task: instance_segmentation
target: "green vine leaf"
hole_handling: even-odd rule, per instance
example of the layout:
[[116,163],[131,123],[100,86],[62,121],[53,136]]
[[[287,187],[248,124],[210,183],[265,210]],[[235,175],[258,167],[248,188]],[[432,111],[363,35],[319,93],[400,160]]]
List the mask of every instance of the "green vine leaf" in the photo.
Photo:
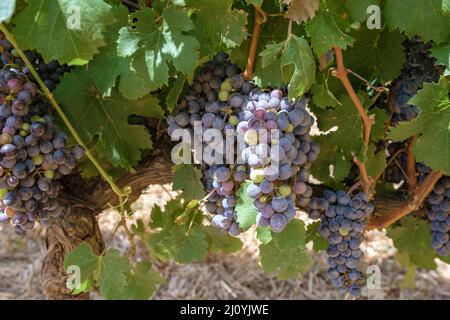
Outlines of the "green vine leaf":
[[319,221],[311,223],[307,226],[306,235],[306,243],[312,242],[313,244],[313,250],[316,251],[321,251],[326,250],[327,246],[328,248],[328,243],[326,239],[321,236],[318,232],[318,230],[320,226],[320,222]]
[[402,141],[416,134],[421,134],[414,147],[414,154],[417,162],[422,162],[429,166],[435,170],[443,171],[446,175],[450,175],[450,137],[450,101],[448,95],[450,88],[449,79],[441,78],[439,84],[425,83],[423,88],[408,102],[420,108],[420,112],[418,117],[408,122],[404,122],[395,127],[391,127],[387,138],[397,141]]
[[228,254],[232,253],[237,252],[242,249],[242,245],[243,245],[242,241],[238,238],[228,235],[230,234],[225,234],[218,229],[212,226],[204,226],[203,229],[207,234],[207,240],[210,244],[209,251],[212,253],[220,253],[220,252]]
[[200,200],[206,195],[201,180],[202,175],[199,169],[193,165],[187,164],[182,164],[174,166],[173,190],[183,190],[182,197],[188,201],[194,199]]
[[[133,17],[137,20],[133,26],[120,29],[117,44],[117,52],[119,57],[132,57],[133,61],[132,66],[135,70],[139,70],[138,74],[132,75],[127,79],[122,80],[130,86],[135,77],[142,77],[140,82],[144,83],[147,92],[160,88],[163,84],[168,84],[169,74],[169,62],[175,67],[175,69],[185,74],[189,74],[193,72],[196,66],[198,58],[199,43],[197,39],[184,33],[194,29],[194,25],[192,21],[188,16],[184,9],[175,6],[171,6],[164,9],[162,14],[163,20],[162,25],[159,27],[155,21],[154,13],[151,9],[145,8],[134,14]],[[148,72],[141,72],[144,70]]]
[[406,0],[402,1],[392,0],[387,0],[384,7],[384,12],[387,22],[391,29],[397,28],[401,31],[406,33],[409,38],[419,35],[425,42],[433,41],[438,44],[448,40],[450,36],[450,18],[446,16],[442,10],[442,0]]
[[271,241],[260,246],[261,264],[264,270],[270,273],[275,272],[280,279],[286,279],[294,277],[302,272],[306,272],[312,265],[312,261],[305,247],[305,228],[302,221],[295,219],[293,219],[281,233],[273,233]]
[[444,76],[450,75],[450,44],[446,44],[448,45],[442,45],[437,47],[433,47],[431,50],[432,54],[437,60],[437,64],[440,64],[446,66],[446,69],[444,73]]
[[110,6],[102,0],[78,0],[75,7],[73,1],[59,0],[52,1],[42,0],[28,1],[28,6],[21,12],[17,16],[13,21],[15,25],[14,34],[21,48],[40,51],[46,61],[57,60],[61,63],[72,63],[83,64],[92,59],[94,54],[98,53],[101,46],[105,45],[103,33],[114,20]]
[[239,46],[246,38],[248,34],[246,27],[247,21],[247,14],[245,11],[232,8],[233,0],[223,0],[219,1],[213,0],[187,0],[186,2],[189,8],[192,8],[195,12],[195,16],[196,34],[199,38],[206,35],[213,48],[221,48],[223,45],[228,48]]
[[105,158],[113,164],[130,170],[141,158],[141,150],[153,148],[150,135],[143,126],[129,125],[127,120],[130,115],[135,114],[162,119],[164,115],[157,99],[151,96],[136,101],[132,104],[114,90],[109,98],[102,98],[95,88],[93,80],[88,72],[83,69],[66,75],[54,93],[65,113],[83,140],[89,142],[98,136],[98,140],[93,149],[100,157]]
[[241,229],[246,230],[248,229],[256,223],[256,217],[257,213],[253,205],[254,200],[247,195],[247,188],[251,183],[250,181],[246,181],[246,182],[242,184],[236,194],[237,199],[236,210],[239,213],[237,221]]
[[389,227],[387,234],[393,241],[396,248],[403,255],[408,255],[411,262],[418,267],[429,269],[435,269],[437,266],[434,260],[436,258],[436,254],[431,244],[430,225],[425,221],[412,216],[407,216],[401,220],[401,223],[397,226]]
[[341,31],[332,15],[327,12],[319,11],[313,19],[307,22],[305,27],[308,35],[311,39],[312,47],[316,56],[320,57],[321,56],[334,46],[341,47],[344,51],[347,47],[352,45],[355,39]]
[[165,280],[160,274],[156,272],[151,270],[151,264],[147,261],[143,261],[138,263],[134,270],[126,274],[128,284],[124,292],[120,298],[123,300],[147,300],[151,298],[156,289],[158,285],[162,285],[165,284]]
[[286,41],[276,44],[267,45],[266,49],[260,54],[262,58],[262,67],[275,66],[281,68],[281,74],[284,81],[289,83],[289,98],[295,98],[300,96],[307,92],[315,82],[315,70],[316,66],[314,57],[308,43],[305,39],[292,35]]

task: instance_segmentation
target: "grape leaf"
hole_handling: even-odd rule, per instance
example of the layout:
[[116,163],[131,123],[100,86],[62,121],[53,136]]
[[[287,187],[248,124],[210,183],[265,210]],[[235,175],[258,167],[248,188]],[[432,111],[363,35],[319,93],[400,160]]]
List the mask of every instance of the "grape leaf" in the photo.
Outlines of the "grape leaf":
[[188,0],[186,2],[190,8],[194,9],[196,14],[195,21],[196,29],[204,35],[207,35],[214,49],[224,45],[228,48],[231,48],[240,45],[248,35],[246,27],[247,21],[247,12],[240,10],[232,9],[233,0],[224,0],[220,1],[214,0]]
[[450,12],[450,0],[442,0],[442,10],[445,14],[449,14]]
[[289,83],[289,98],[295,98],[301,96],[311,88],[315,81],[315,61],[308,43],[305,39],[292,35],[286,41],[276,44],[267,45],[266,49],[260,54],[262,58],[262,67],[265,68],[269,66],[277,66],[281,68],[281,74],[284,81]]
[[214,227],[210,226],[204,226],[203,229],[207,234],[207,240],[210,244],[209,251],[213,253],[217,253],[222,252],[228,254],[233,253],[239,251],[242,247],[242,241],[238,238],[228,235],[230,234],[225,234],[218,229]]
[[437,266],[434,260],[437,257],[431,244],[431,240],[430,227],[427,221],[421,220],[412,216],[407,216],[401,220],[399,225],[390,227],[387,232],[387,236],[393,240],[394,245],[400,253],[409,255],[409,257],[412,263],[421,268],[430,269],[435,269]]
[[173,190],[183,190],[182,197],[188,200],[197,199],[201,199],[205,196],[205,192],[201,180],[202,175],[199,169],[193,165],[189,164],[182,164],[174,166]]
[[185,75],[181,74],[179,74],[176,79],[173,83],[166,97],[166,104],[168,108],[169,112],[174,112],[175,108],[177,105],[179,97],[185,84],[187,79]]
[[270,242],[272,239],[272,234],[271,227],[269,226],[265,227],[258,227],[257,230],[257,238],[262,244],[266,244]]
[[283,0],[284,3],[289,5],[288,9],[286,13],[286,18],[291,19],[299,24],[308,20],[314,17],[316,12],[319,8],[320,0]]
[[113,164],[130,170],[141,158],[140,150],[152,147],[150,135],[143,126],[129,125],[127,121],[129,115],[136,114],[149,117],[163,118],[164,114],[157,99],[151,96],[131,103],[114,90],[109,98],[102,98],[98,93],[88,72],[84,70],[79,70],[64,76],[60,84],[54,93],[61,106],[71,122],[84,141],[91,141],[96,136],[100,137],[93,148],[102,158],[106,158]]
[[391,127],[387,138],[397,141],[402,141],[416,134],[421,134],[414,147],[414,154],[417,162],[423,162],[435,170],[443,171],[446,175],[450,175],[450,102],[448,94],[450,88],[449,79],[441,78],[439,84],[425,83],[423,88],[408,102],[420,108],[420,112],[418,117],[408,122],[404,122],[395,127]]
[[119,250],[112,249],[107,251],[104,256],[99,259],[99,282],[100,292],[102,296],[108,299],[112,299],[117,298],[123,293],[125,289],[127,284],[127,280],[125,274],[130,268],[129,260],[125,257],[120,256]]
[[262,244],[260,247],[261,265],[266,272],[275,272],[279,278],[283,280],[297,276],[300,272],[305,272],[311,267],[313,263],[306,250],[305,245],[305,228],[303,222],[297,219],[294,219],[289,223],[281,233],[274,233],[270,242],[266,244]]
[[412,263],[409,255],[405,253],[397,253],[396,257],[399,263],[404,267],[406,267],[407,271],[407,272],[403,280],[400,284],[401,289],[402,288],[411,288],[411,289],[415,287],[415,276],[417,267]]
[[385,110],[380,108],[376,108],[372,110],[371,109],[370,116],[374,119],[374,123],[372,127],[371,132],[370,140],[374,142],[378,142],[380,140],[384,138],[386,133],[385,130],[386,123],[389,118],[389,116]]
[[[320,130],[327,131],[337,126],[337,131],[330,132],[327,136],[327,144],[336,145],[346,155],[350,155],[353,153],[359,154],[363,148],[363,129],[361,120],[350,97],[347,95],[343,95],[339,99],[342,105],[337,108],[324,110],[320,109],[312,110],[317,117],[317,119]],[[369,101],[367,97],[361,93],[358,93],[359,98],[364,107]]]
[[433,47],[431,50],[432,54],[437,60],[437,64],[441,64],[446,66],[446,69],[444,73],[444,76],[450,75],[450,44],[446,44],[448,45],[442,45],[437,47]]
[[317,57],[321,56],[334,46],[338,46],[345,50],[347,46],[352,45],[355,39],[341,31],[335,21],[332,15],[327,12],[319,11],[312,20],[307,22],[305,27],[308,35],[311,39],[312,47]]
[[321,236],[318,232],[318,230],[320,226],[320,223],[321,222],[317,221],[312,223],[307,226],[306,235],[306,243],[312,242],[313,244],[313,249],[316,251],[321,251],[326,250],[327,246],[328,248],[328,243],[326,239]]
[[5,0],[0,3],[0,23],[7,22],[10,20],[14,13],[16,2],[15,0]]
[[[328,135],[320,135],[314,139],[321,145],[321,150],[318,156],[310,170],[313,176],[328,186],[338,186],[340,181],[341,181],[347,177],[351,167],[350,162],[346,155],[342,153],[342,151],[339,146],[333,143],[328,139]],[[332,172],[330,170],[330,165],[334,166]]]
[[386,28],[379,30],[370,30],[364,27],[358,31],[351,34],[355,39],[353,46],[349,48],[345,55],[346,65],[350,68],[357,71],[360,75],[367,79],[372,79],[378,76],[383,83],[398,77],[405,59],[404,49],[401,43],[406,39],[398,30],[390,31]]
[[369,13],[367,13],[367,8],[372,5],[378,5],[379,7],[380,0],[345,0],[343,4],[348,12],[351,19],[351,20],[356,21],[362,22],[366,20],[369,16]]
[[376,152],[375,154],[376,148],[375,144],[370,144],[368,149],[367,152],[367,158],[365,162],[366,167],[369,177],[372,177],[377,176],[383,172],[386,166],[386,161],[387,155],[382,151]]
[[312,86],[311,91],[312,97],[312,101],[314,105],[320,108],[332,108],[338,106],[340,103],[329,89],[326,83],[326,82],[322,83],[316,83]]
[[92,59],[93,55],[98,53],[98,48],[105,45],[103,33],[114,20],[111,10],[111,6],[107,4],[102,0],[77,0],[76,7],[72,1],[60,0],[51,1],[43,0],[28,1],[28,6],[13,19],[15,25],[14,34],[19,44],[22,49],[35,49],[41,53],[45,61],[57,60],[61,63],[69,63],[73,61],[78,61],[82,64]]
[[241,229],[246,230],[256,223],[256,217],[257,213],[253,205],[254,200],[247,195],[247,188],[251,181],[247,181],[242,184],[236,194],[237,199],[237,203],[235,209],[238,213],[237,221]]
[[140,261],[137,265],[133,271],[126,274],[128,284],[124,293],[119,297],[123,300],[147,300],[152,296],[156,289],[156,285],[161,285],[165,283],[165,279],[161,277],[161,275],[156,272],[151,270],[151,264],[147,261]]
[[80,268],[80,279],[82,283],[88,280],[92,279],[98,267],[98,256],[93,253],[91,245],[87,243],[83,243],[78,246],[72,251],[68,253],[66,257],[64,262],[64,266],[66,269],[72,266],[76,266]]
[[261,7],[263,2],[263,0],[247,0],[245,1],[249,4],[253,4],[259,7]]
[[151,233],[147,235],[146,243],[151,251],[162,260],[172,259],[180,263],[186,263],[204,259],[208,251],[209,244],[206,240],[207,234],[199,223],[199,219],[195,219],[196,216],[203,217],[197,206],[190,206],[190,203],[183,202],[182,198],[179,197],[168,202],[165,207],[164,212],[160,206],[155,206],[152,211],[150,227],[155,228],[161,228],[158,232]]
[[388,24],[392,30],[397,28],[411,38],[418,35],[427,42],[432,40],[438,44],[449,39],[450,35],[450,19],[442,11],[442,0],[406,0],[402,1],[394,0],[387,0],[384,7],[384,15]]
[[66,256],[64,263],[66,269],[72,266],[78,266],[80,269],[80,279],[82,283],[92,283],[99,287],[101,295],[108,299],[114,299],[119,297],[124,291],[127,285],[127,281],[125,274],[130,268],[129,260],[125,257],[120,256],[118,250],[112,249],[108,250],[103,254],[98,256],[93,253],[91,245],[86,243],[82,243]]
[[[192,73],[196,67],[198,56],[199,43],[197,39],[183,33],[193,29],[194,25],[184,9],[174,6],[168,6],[162,13],[163,21],[160,27],[156,24],[154,14],[151,9],[145,8],[132,15],[137,20],[132,27],[123,27],[119,32],[119,37],[117,41],[117,52],[120,57],[133,57],[133,69],[141,71],[140,74],[145,74],[144,82],[147,88],[147,92],[160,88],[163,84],[168,84],[169,74],[169,62],[175,67],[175,69],[185,74]],[[127,79],[122,79],[127,83],[132,83],[133,79],[141,75],[134,75]],[[148,73],[142,72],[144,69]]]

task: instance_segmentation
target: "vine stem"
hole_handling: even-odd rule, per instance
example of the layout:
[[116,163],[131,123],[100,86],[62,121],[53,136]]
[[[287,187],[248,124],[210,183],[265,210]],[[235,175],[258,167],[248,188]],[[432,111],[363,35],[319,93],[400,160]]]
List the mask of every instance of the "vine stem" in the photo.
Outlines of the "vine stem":
[[370,220],[367,229],[379,229],[386,228],[407,215],[418,210],[421,206],[428,195],[433,189],[435,185],[443,175],[443,173],[439,171],[432,171],[425,179],[425,180],[415,191],[413,195],[409,201],[402,205],[388,215],[380,217],[376,217]]
[[418,135],[415,135],[408,139],[407,154],[407,166],[406,170],[409,190],[412,191],[416,189],[417,185],[416,164],[415,157],[413,152],[413,148],[416,141],[417,141]]
[[[367,148],[369,144],[371,130],[374,122],[366,113],[363,106],[351,84],[348,78],[348,69],[345,67],[343,59],[342,48],[334,46],[333,49],[335,54],[337,67],[334,73],[335,76],[338,77],[349,95],[357,110],[360,116],[363,126],[364,134],[363,138],[365,147]],[[361,182],[361,186],[364,192],[371,198],[372,196],[371,189],[372,191],[372,181],[368,175],[365,165],[354,156],[354,163],[358,166],[360,173]]]
[[94,165],[101,175],[108,183],[111,187],[114,192],[118,195],[119,199],[119,203],[123,203],[123,198],[124,194],[109,175],[106,172],[91,152],[84,143],[55,99],[53,95],[50,91],[46,86],[24,52],[20,49],[15,40],[13,35],[9,32],[3,23],[0,23],[0,31],[4,34],[6,38],[16,50],[19,55],[27,66],[52,105],[55,109],[72,135],[75,139],[78,144],[82,146],[85,150],[86,155],[89,159]]
[[260,35],[261,25],[267,21],[267,16],[265,12],[260,8],[253,4],[254,12],[255,22],[252,35],[252,39],[250,48],[248,58],[246,69],[243,76],[246,80],[250,80],[252,77],[254,68],[254,64],[256,56],[258,42]]
[[355,92],[348,78],[348,71],[345,66],[343,60],[342,48],[338,47],[333,47],[335,53],[337,66],[336,75],[340,80],[353,102],[356,107],[364,126],[364,143],[367,148],[369,141],[371,129],[373,125],[373,120],[369,117],[365,111],[363,106]]

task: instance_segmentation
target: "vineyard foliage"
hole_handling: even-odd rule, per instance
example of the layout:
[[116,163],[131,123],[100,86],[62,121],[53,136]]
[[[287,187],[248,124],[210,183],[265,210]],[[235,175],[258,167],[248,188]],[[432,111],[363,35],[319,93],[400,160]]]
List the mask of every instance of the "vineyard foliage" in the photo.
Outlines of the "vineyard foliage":
[[[361,189],[375,202],[375,210],[366,228],[385,228],[398,252],[398,261],[408,270],[407,285],[413,285],[413,273],[416,268],[436,269],[436,258],[450,263],[450,257],[438,254],[433,247],[432,226],[423,209],[432,205],[425,199],[441,176],[450,176],[450,7],[446,0],[158,0],[149,1],[89,0],[4,0],[0,5],[1,32],[21,51],[31,50],[39,53],[46,63],[52,60],[71,66],[52,94],[67,119],[58,120],[59,127],[65,131],[68,121],[106,172],[100,172],[89,156],[79,164],[83,178],[88,179],[100,174],[111,181],[132,172],[141,160],[155,148],[157,138],[165,134],[165,118],[177,113],[179,100],[195,80],[196,70],[223,50],[243,72],[251,59],[255,67],[245,77],[261,88],[289,87],[289,99],[310,98],[308,109],[315,117],[318,132],[311,138],[320,144],[320,153],[309,169],[317,184],[311,184],[316,195],[323,186],[337,190]],[[204,199],[208,196],[201,179],[202,173],[198,164],[173,164],[173,189],[179,193],[163,207],[155,206],[149,213],[149,223],[139,220],[129,229],[135,239],[144,244],[148,252],[144,261],[138,262],[112,248],[96,256],[89,244],[82,244],[66,257],[65,267],[78,266],[82,283],[72,288],[74,295],[98,288],[101,295],[109,299],[148,299],[164,280],[152,266],[157,260],[184,263],[204,260],[209,253],[235,253],[243,247],[240,239],[221,232],[209,224],[210,217],[203,211]],[[327,241],[320,235],[318,222],[302,221],[297,215],[281,233],[272,232],[270,227],[258,227],[256,235],[260,244],[260,264],[264,270],[283,279],[295,277],[309,269],[314,262],[306,247],[311,243],[314,250],[321,251],[327,249]],[[406,67],[405,43],[409,40],[429,45],[428,56],[439,71],[435,80],[417,86],[412,98],[403,104],[416,106],[417,115],[407,121],[397,121],[395,105],[399,101],[392,93]],[[249,182],[245,182],[236,193],[238,220],[241,229],[246,230],[256,223],[257,213],[246,191]],[[401,181],[388,181],[393,165],[402,166],[386,146],[394,142],[403,143],[407,158],[414,165],[404,166]],[[376,204],[387,195],[402,199],[402,204],[388,212]],[[151,118],[156,127],[151,130],[130,120],[135,116]],[[428,167],[428,177],[421,178],[415,163]],[[123,215],[132,214],[126,202],[121,208]],[[256,46],[256,56],[248,55],[252,46]],[[120,197],[122,204],[127,193],[125,189]],[[254,38],[257,27],[261,33]]]

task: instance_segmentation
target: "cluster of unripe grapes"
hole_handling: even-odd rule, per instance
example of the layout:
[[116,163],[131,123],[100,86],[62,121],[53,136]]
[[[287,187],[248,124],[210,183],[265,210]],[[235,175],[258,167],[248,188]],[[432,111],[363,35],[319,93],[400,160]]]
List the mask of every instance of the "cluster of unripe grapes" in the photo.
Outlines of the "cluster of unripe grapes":
[[328,241],[328,247],[326,251],[328,257],[327,261],[329,268],[327,273],[334,286],[344,293],[349,293],[354,296],[361,295],[360,284],[363,279],[363,275],[359,268],[362,263],[363,253],[360,247],[364,238],[363,234],[368,220],[371,214],[374,210],[374,206],[369,202],[365,193],[361,192],[354,196],[352,196],[343,191],[336,191],[326,190],[321,198],[312,198],[309,205],[310,209],[309,215],[311,219],[320,219],[319,233]]
[[0,217],[0,223],[12,223],[16,233],[23,234],[27,230],[32,229],[37,221],[44,225],[48,225],[52,219],[62,213],[63,209],[58,200],[58,196],[61,186],[59,179],[64,175],[70,174],[77,164],[77,160],[84,156],[84,149],[80,146],[75,146],[70,150],[66,148],[67,136],[56,128],[51,115],[45,112],[46,103],[39,95],[36,85],[28,80],[26,75],[18,70],[5,67],[0,72]]
[[[256,221],[258,226],[270,226],[274,232],[280,232],[295,215],[296,200],[300,206],[307,206],[312,195],[312,188],[307,184],[309,176],[308,169],[311,162],[316,159],[320,149],[319,144],[312,142],[309,132],[314,120],[306,109],[308,101],[307,96],[295,101],[288,99],[286,89],[259,89],[251,82],[245,80],[237,66],[229,61],[227,54],[219,53],[199,70],[183,98],[179,102],[177,115],[168,117],[168,134],[172,136],[178,129],[187,129],[191,136],[199,135],[204,136],[208,130],[216,130],[224,140],[228,138],[238,143],[231,146],[226,144],[217,146],[211,153],[223,160],[230,151],[235,155],[234,162],[226,164],[203,159],[201,165],[204,186],[208,194],[205,204],[206,211],[213,215],[212,224],[220,229],[233,235],[238,235],[240,231],[237,221],[238,213],[235,209],[237,200],[236,193],[245,180],[251,180],[246,191],[248,196],[254,200],[253,206],[258,213]],[[196,133],[195,125],[200,126],[200,133]]]

